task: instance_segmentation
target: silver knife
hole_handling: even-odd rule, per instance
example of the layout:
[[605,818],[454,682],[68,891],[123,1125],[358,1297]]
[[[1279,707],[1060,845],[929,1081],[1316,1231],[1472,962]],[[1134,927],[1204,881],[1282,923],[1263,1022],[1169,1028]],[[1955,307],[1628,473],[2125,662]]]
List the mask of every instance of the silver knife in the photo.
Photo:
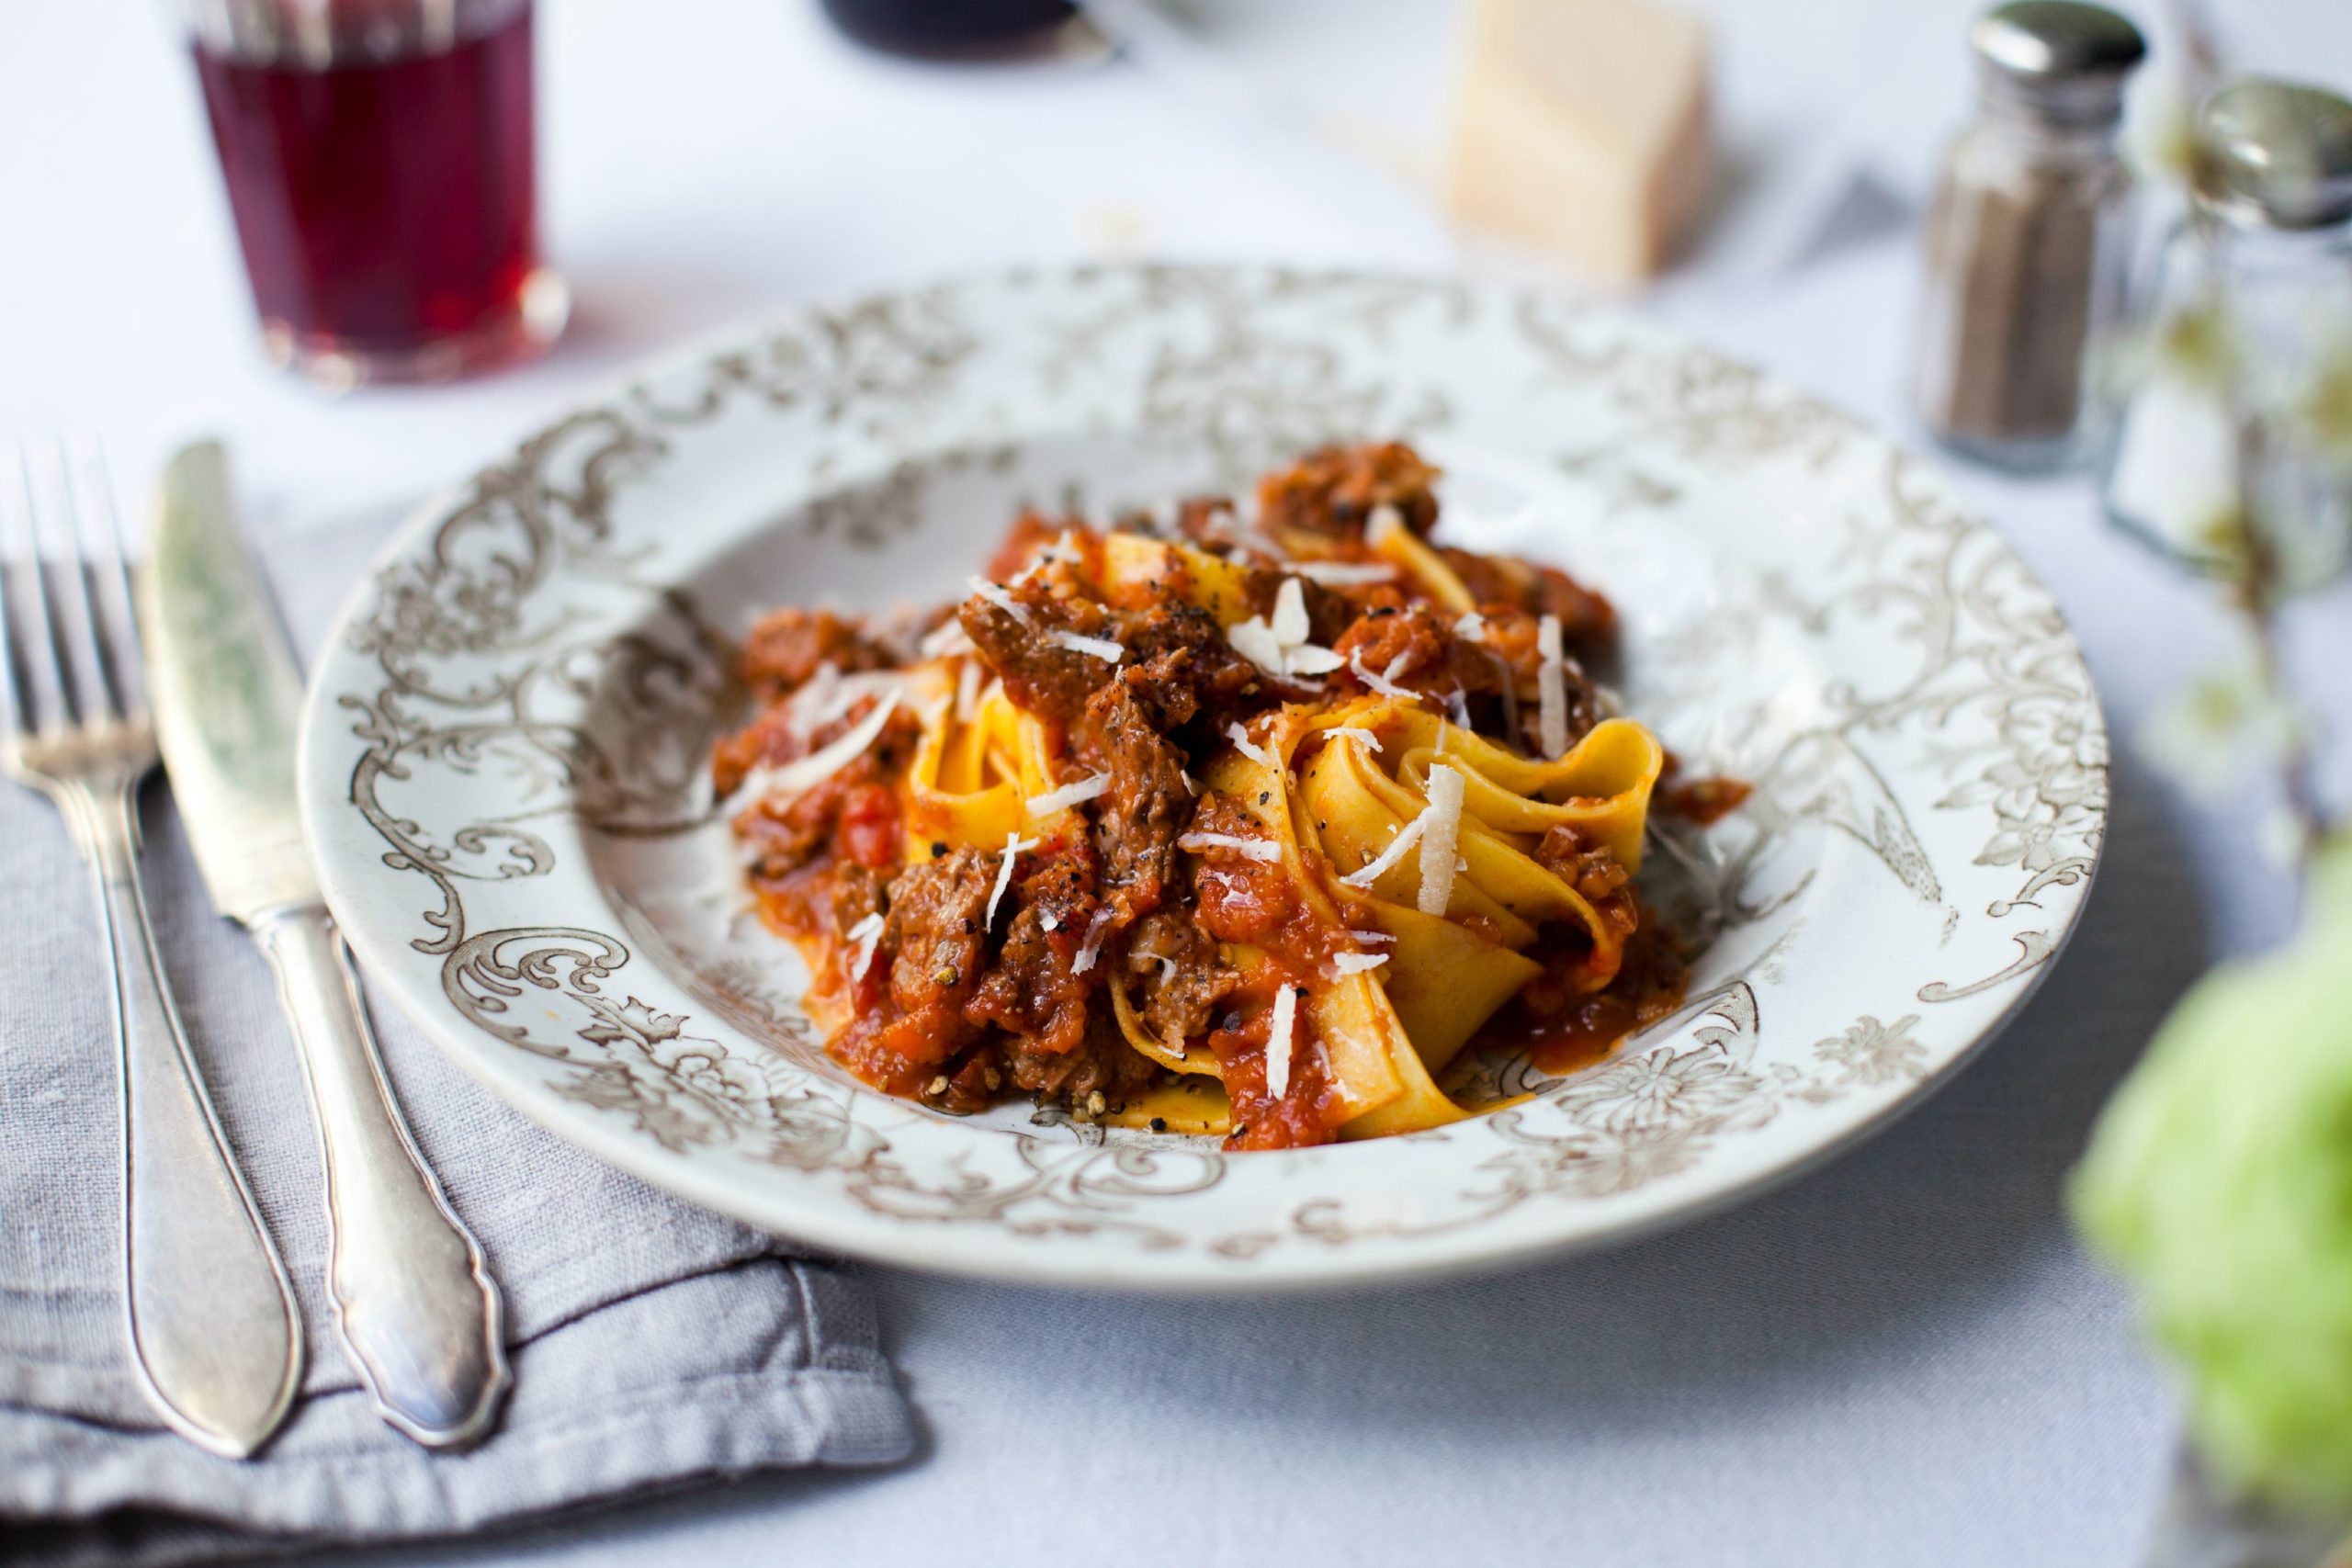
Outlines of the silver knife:
[[428,1448],[463,1447],[488,1431],[512,1379],[503,1347],[501,1298],[477,1243],[453,1212],[404,1124],[367,1018],[352,959],[324,903],[301,831],[296,796],[296,744],[303,682],[268,591],[234,524],[221,446],[207,442],[183,449],[167,467],[139,608],[158,739],[188,837],[216,907],[245,926],[272,964],[299,1052],[319,1137],[331,1240],[327,1281],[340,1343],[387,1423]]

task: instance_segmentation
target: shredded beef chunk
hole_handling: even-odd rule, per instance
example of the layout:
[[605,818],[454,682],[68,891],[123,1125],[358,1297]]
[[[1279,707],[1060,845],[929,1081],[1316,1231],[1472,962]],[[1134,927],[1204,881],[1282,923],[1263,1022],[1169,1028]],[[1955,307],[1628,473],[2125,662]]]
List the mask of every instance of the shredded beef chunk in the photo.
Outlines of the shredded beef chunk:
[[1212,615],[1191,605],[1163,605],[1121,615],[1118,638],[1129,652],[1119,677],[1146,714],[1163,730],[1173,732],[1199,720],[1205,736],[1221,736],[1225,724],[1257,712],[1272,700],[1256,666],[1234,649]]
[[831,917],[837,936],[846,938],[849,931],[867,917],[883,911],[888,896],[886,873],[851,862],[838,864],[832,878],[831,893]]
[[983,955],[985,910],[997,868],[993,858],[968,849],[910,866],[891,884],[881,951],[888,956],[888,1005],[863,1009],[837,1041],[836,1053],[848,1066],[897,1093],[921,1093],[930,1083],[936,1067],[978,1040],[979,1030],[963,1017],[963,1008],[977,989]]
[[1065,532],[1083,533],[1089,526],[1083,518],[1072,516],[1056,519],[1030,509],[1022,513],[981,574],[987,579],[1001,581],[1019,576],[1036,561],[1041,551],[1055,544]]
[[1188,909],[1169,907],[1143,918],[1132,931],[1127,946],[1130,995],[1143,998],[1138,1009],[1149,1032],[1161,1040],[1195,1040],[1205,1034],[1215,1019],[1217,1007],[1238,985],[1238,973],[1219,964],[1219,943],[1197,926]]
[[1003,1029],[1026,1055],[1064,1056],[1080,1045],[1084,1033],[1094,969],[1083,975],[1073,972],[1073,954],[1080,937],[1066,929],[1046,930],[1042,909],[1029,905],[1013,913],[998,958],[965,1010],[967,1019]]
[[970,848],[911,865],[890,886],[890,909],[884,940],[892,955],[891,993],[899,1007],[910,1013],[938,1006],[960,1006],[978,984],[986,934],[985,915],[997,874],[997,858]]
[[[1221,725],[1227,717],[1265,705],[1260,671],[1231,647],[1214,616],[1190,604],[1170,603],[1117,611],[1090,600],[1057,597],[1040,581],[1007,591],[1022,610],[1018,615],[985,597],[974,595],[959,610],[961,624],[1016,703],[1067,727],[1077,726],[1095,696],[1124,680],[1164,728],[1178,729],[1204,713]],[[1069,634],[1116,643],[1122,651],[1118,662],[1066,645],[1057,634]]]
[[751,870],[754,884],[775,881],[811,863],[829,852],[842,861],[881,870],[896,859],[899,832],[896,792],[886,781],[896,762],[887,739],[800,795],[754,800],[734,819],[735,831],[752,857]]
[[1040,581],[1032,581],[1006,591],[1012,601],[1021,606],[1018,615],[988,598],[977,594],[964,603],[958,612],[961,624],[989,666],[1001,678],[1014,703],[1066,726],[1076,721],[1091,694],[1115,678],[1117,666],[1095,654],[1067,647],[1054,636],[1057,632],[1117,641],[1112,611],[1090,600],[1057,598]]
[[1539,842],[1534,855],[1538,862],[1570,884],[1593,908],[1600,919],[1622,941],[1640,925],[1640,908],[1630,874],[1606,849],[1594,843],[1573,826],[1564,824],[1549,829]]
[[1105,892],[1125,924],[1159,907],[1174,883],[1178,861],[1176,841],[1192,818],[1195,800],[1183,781],[1184,754],[1156,728],[1136,688],[1124,681],[1105,688],[1088,707],[1086,730],[1093,762],[1110,774],[1111,785],[1102,801],[1100,822]]
[[1424,605],[1415,604],[1399,609],[1376,608],[1353,620],[1333,646],[1336,653],[1409,690],[1441,696],[1457,691],[1473,695],[1499,692],[1505,681],[1505,669],[1489,649],[1454,635],[1448,622]]
[[821,665],[830,662],[843,673],[890,669],[899,664],[899,656],[889,647],[866,634],[857,623],[828,611],[785,607],[764,616],[750,635],[741,659],[740,672],[745,683],[763,703],[772,703],[807,684]]
[[1074,964],[1096,908],[1093,851],[1083,841],[1058,840],[1023,859],[1030,869],[1015,880],[1011,897],[1014,905],[1001,950],[964,1012],[975,1024],[993,1024],[1012,1035],[1019,1049],[1032,1055],[1066,1055],[1081,1044],[1091,996],[1100,980],[1099,965],[1080,974]]
[[1340,536],[1360,535],[1374,511],[1383,505],[1393,507],[1411,532],[1425,536],[1437,521],[1438,504],[1432,487],[1439,472],[1408,446],[1394,442],[1318,449],[1288,469],[1268,475],[1258,487],[1261,518],[1268,525]]
[[1062,1054],[1039,1049],[1028,1037],[1010,1036],[1004,1050],[1006,1069],[1015,1086],[1024,1091],[1059,1100],[1081,1111],[1091,1111],[1091,1097],[1099,1092],[1104,1097],[1104,1109],[1116,1109],[1152,1080],[1160,1069],[1127,1045],[1106,1006],[1090,1010],[1084,1032],[1075,1048]]
[[1444,547],[1438,552],[1489,615],[1511,609],[1536,617],[1551,614],[1561,620],[1565,646],[1587,658],[1601,659],[1614,651],[1620,624],[1611,602],[1555,569],[1502,557],[1488,557]]

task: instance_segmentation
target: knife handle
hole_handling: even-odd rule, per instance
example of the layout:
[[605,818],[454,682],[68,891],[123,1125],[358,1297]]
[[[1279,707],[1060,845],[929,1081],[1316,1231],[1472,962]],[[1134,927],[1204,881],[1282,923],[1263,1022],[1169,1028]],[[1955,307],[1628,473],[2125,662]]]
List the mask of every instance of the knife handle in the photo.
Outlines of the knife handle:
[[272,912],[252,921],[252,932],[270,961],[298,1046],[319,1133],[330,1235],[328,1285],[341,1345],[388,1424],[429,1449],[458,1449],[478,1440],[492,1426],[512,1378],[503,1346],[501,1298],[478,1244],[453,1212],[403,1122],[366,1014],[351,957],[328,910],[315,903]]
[[227,1146],[173,1004],[141,890],[135,776],[111,788],[74,783],[56,792],[94,870],[113,985],[121,1093],[126,1305],[134,1364],[147,1393],[174,1429],[210,1451],[239,1460],[254,1452],[282,1423],[297,1393],[302,1362],[300,1321],[287,1275]]

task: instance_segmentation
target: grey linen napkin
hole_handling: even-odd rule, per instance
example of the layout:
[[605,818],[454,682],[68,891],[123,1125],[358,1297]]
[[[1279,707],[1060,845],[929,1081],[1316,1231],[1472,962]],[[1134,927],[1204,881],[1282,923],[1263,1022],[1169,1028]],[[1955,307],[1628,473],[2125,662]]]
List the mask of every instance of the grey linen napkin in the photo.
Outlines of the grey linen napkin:
[[[147,795],[148,893],[166,964],[227,1132],[296,1284],[306,1323],[308,1367],[296,1415],[254,1462],[220,1461],[166,1432],[142,1400],[124,1357],[118,1256],[119,1155],[111,1033],[92,900],[56,814],[41,798],[0,781],[0,1561],[157,1563],[301,1547],[441,1535],[759,1469],[888,1463],[910,1450],[912,1422],[881,1350],[868,1288],[853,1272],[657,1192],[537,1129],[478,1088],[384,1004],[373,1009],[390,1069],[421,1146],[483,1247],[503,1290],[516,1383],[499,1429],[467,1455],[429,1455],[380,1423],[334,1345],[322,1280],[326,1243],[317,1158],[298,1067],[263,961],[209,907],[164,788]],[[264,549],[299,637],[311,644],[382,532],[375,519],[360,526],[265,536]]]

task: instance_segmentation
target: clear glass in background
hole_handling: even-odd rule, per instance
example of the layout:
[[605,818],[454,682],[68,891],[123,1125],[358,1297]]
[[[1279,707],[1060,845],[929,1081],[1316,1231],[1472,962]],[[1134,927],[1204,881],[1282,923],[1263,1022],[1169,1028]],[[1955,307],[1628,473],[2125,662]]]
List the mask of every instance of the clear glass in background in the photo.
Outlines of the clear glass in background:
[[2132,349],[2118,367],[2126,389],[2102,491],[2109,518],[2177,560],[2223,577],[2247,576],[2254,547],[2266,553],[2261,573],[2270,590],[2305,591],[2342,574],[2352,558],[2352,102],[2319,88],[2248,77],[2223,87],[2201,106],[2193,132],[2199,150],[2190,205],[2168,236],[2142,303]]
[[195,60],[269,358],[297,367],[324,388],[445,379],[533,355],[555,339],[569,311],[567,289],[540,261],[537,211],[530,0],[195,0],[187,7]]

